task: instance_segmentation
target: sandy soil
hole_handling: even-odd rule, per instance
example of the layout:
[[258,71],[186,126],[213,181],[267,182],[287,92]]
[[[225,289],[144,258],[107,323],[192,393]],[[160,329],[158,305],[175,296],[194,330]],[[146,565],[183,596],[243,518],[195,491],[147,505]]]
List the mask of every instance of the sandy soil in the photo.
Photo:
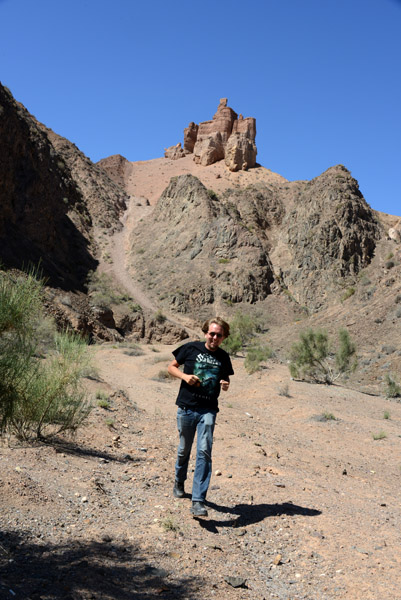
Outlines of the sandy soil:
[[[1,449],[2,477],[0,488],[0,598],[46,599],[207,598],[230,599],[358,599],[401,598],[399,586],[401,510],[399,505],[401,404],[332,386],[318,386],[289,380],[287,368],[270,362],[260,374],[247,375],[241,357],[234,360],[235,372],[230,391],[222,397],[215,435],[213,475],[208,497],[209,518],[196,520],[189,515],[190,495],[179,501],[172,497],[177,436],[174,404],[179,382],[160,379],[171,356],[172,347],[144,347],[142,356],[128,356],[124,349],[106,345],[93,349],[102,380],[86,382],[93,396],[100,388],[110,395],[110,409],[95,408],[86,427],[70,442],[32,447],[20,447],[12,440]],[[191,480],[185,487],[190,494]]]

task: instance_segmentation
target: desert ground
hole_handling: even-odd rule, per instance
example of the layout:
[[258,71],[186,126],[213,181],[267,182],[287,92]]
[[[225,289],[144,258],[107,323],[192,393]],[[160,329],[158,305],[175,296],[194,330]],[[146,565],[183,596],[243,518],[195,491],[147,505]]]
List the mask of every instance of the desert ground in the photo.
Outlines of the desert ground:
[[[241,355],[233,360],[235,372],[230,390],[220,397],[220,411],[215,432],[213,475],[208,497],[209,518],[194,519],[190,514],[191,475],[186,484],[187,497],[177,500],[172,494],[177,436],[175,418],[178,381],[165,378],[166,367],[171,358],[171,346],[142,346],[142,354],[123,346],[105,344],[92,348],[99,375],[86,381],[95,406],[86,425],[74,439],[25,447],[9,437],[1,448],[2,474],[0,492],[0,597],[37,600],[126,599],[183,598],[311,600],[401,598],[399,587],[401,510],[399,501],[401,404],[386,398],[366,395],[338,386],[314,385],[290,380],[287,366],[269,361],[261,372],[247,375]],[[109,408],[97,406],[96,393],[109,396]]]

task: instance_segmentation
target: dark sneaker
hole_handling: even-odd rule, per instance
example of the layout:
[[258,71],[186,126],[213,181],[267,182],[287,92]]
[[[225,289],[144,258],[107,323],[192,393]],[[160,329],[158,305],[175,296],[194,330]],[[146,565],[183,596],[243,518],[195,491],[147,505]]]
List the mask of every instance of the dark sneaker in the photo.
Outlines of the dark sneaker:
[[173,492],[174,497],[179,498],[183,498],[185,495],[184,487],[184,483],[182,482],[175,481]]
[[199,501],[193,501],[192,504],[190,511],[194,516],[208,516],[208,512],[205,507],[204,503]]

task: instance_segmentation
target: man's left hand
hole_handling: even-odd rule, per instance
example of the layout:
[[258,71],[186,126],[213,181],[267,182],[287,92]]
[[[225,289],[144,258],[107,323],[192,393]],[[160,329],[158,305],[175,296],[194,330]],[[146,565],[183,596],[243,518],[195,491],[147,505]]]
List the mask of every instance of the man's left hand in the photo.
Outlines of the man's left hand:
[[221,388],[223,391],[227,391],[229,387],[230,383],[229,381],[221,380],[220,382]]

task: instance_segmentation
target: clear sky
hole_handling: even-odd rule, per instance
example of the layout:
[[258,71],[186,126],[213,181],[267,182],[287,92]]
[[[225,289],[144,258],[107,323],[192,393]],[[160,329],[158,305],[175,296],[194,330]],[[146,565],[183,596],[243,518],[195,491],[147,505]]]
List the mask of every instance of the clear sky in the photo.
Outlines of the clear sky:
[[0,0],[0,81],[42,122],[74,143],[94,161],[118,153],[133,161],[162,157],[164,148],[182,141],[182,132],[189,122],[211,119],[222,96],[236,112],[257,118],[258,163],[292,180],[313,178],[334,164],[343,163],[358,181],[362,192],[372,208],[401,216],[401,0],[257,0],[247,3],[236,0],[111,0]]

